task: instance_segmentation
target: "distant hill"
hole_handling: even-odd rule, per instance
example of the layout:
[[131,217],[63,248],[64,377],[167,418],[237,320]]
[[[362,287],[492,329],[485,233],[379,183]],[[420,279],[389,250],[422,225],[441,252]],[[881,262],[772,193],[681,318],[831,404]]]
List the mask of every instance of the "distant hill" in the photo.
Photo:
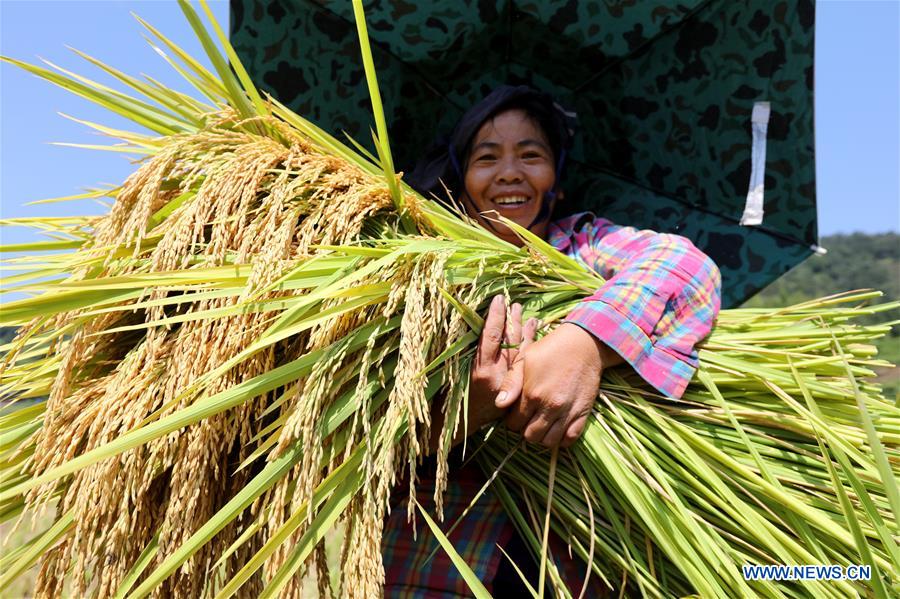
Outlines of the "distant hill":
[[[827,249],[827,254],[812,256],[766,288],[746,303],[746,307],[779,307],[844,291],[871,288],[884,292],[883,302],[900,300],[900,234],[892,233],[872,235],[856,233],[848,235],[835,235],[822,238],[819,245]],[[880,340],[878,344],[880,357],[900,366],[900,326],[895,326],[890,335]],[[900,367],[886,370],[879,377],[889,397],[900,397]],[[900,320],[900,308],[877,316],[870,320],[881,322]]]
[[747,303],[747,307],[780,306],[843,291],[866,288],[874,288],[883,291],[888,299],[900,299],[900,234],[894,233],[871,235],[857,233],[848,235],[835,235],[822,238],[820,243],[827,251],[826,255],[814,255],[762,291]]

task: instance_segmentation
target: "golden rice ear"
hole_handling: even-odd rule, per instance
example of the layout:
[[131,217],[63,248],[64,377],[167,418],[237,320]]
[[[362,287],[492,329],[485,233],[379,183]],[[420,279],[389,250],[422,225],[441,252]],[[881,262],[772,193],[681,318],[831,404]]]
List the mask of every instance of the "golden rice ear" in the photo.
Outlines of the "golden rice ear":
[[[46,360],[61,359],[41,426],[19,451],[35,451],[24,489],[34,488],[25,504],[35,508],[57,489],[62,471],[72,475],[62,486],[61,510],[72,522],[57,550],[44,556],[39,587],[51,591],[68,581],[80,592],[110,595],[125,584],[144,592],[208,594],[211,582],[196,573],[218,569],[216,583],[231,591],[264,592],[263,580],[279,579],[285,593],[300,592],[294,573],[321,560],[321,526],[337,516],[338,502],[316,511],[325,499],[347,501],[341,512],[351,525],[344,565],[344,588],[357,593],[377,592],[383,576],[378,541],[390,491],[403,471],[412,472],[431,436],[440,434],[435,498],[441,514],[450,441],[465,421],[466,350],[477,337],[479,305],[501,290],[528,301],[529,310],[552,322],[564,317],[581,295],[603,282],[536,239],[526,254],[471,237],[463,228],[454,240],[400,237],[391,227],[366,229],[381,219],[392,219],[390,196],[372,175],[299,143],[286,146],[241,134],[208,131],[178,139],[180,154],[160,153],[159,161],[123,188],[134,201],[119,224],[123,251],[85,246],[72,263],[85,264],[68,281],[89,291],[129,289],[123,300],[61,310],[49,320],[31,316],[35,340],[55,321],[76,333],[46,346],[25,343],[23,351],[44,347]],[[771,313],[723,312],[702,363],[733,415],[748,436],[762,423],[807,432],[806,412],[757,408],[775,397],[789,403],[799,384],[830,403],[849,399],[845,363],[815,341],[823,334],[809,319],[840,325],[854,309],[827,310],[873,297],[858,293]],[[736,459],[702,441],[732,428],[700,388],[687,395],[687,408],[673,407],[636,382],[611,373],[607,421],[589,423],[584,464],[614,463],[637,451],[627,470],[578,472],[579,490],[585,484],[642,497],[679,497],[646,454],[657,449],[634,440],[652,438],[693,459],[691,474],[740,504],[732,480],[798,506],[804,488],[783,480],[781,492],[752,469],[710,475],[708,464]],[[501,434],[479,447],[480,459],[500,473],[494,482],[510,514],[547,501],[533,485],[532,464],[496,451]],[[696,513],[670,507],[648,512],[617,504],[597,507],[594,531],[607,531],[620,509],[650,539],[654,517],[695,523]],[[859,464],[872,460],[859,447],[867,437],[840,412],[816,416],[817,430]],[[257,480],[258,463],[292,456],[290,465],[243,507],[227,507]],[[873,564],[890,564],[882,544],[891,536],[880,515],[863,507],[847,512],[848,521],[872,522]],[[869,376],[863,366],[878,363],[864,344],[847,345],[853,376]],[[778,360],[787,352],[815,363],[814,371],[787,379]],[[444,428],[432,431],[429,408],[441,386],[445,389]],[[863,385],[858,389],[881,423],[895,417]],[[577,530],[581,508],[553,513],[552,525]],[[112,548],[123,558],[97,578],[86,577]],[[855,342],[885,333],[876,327],[840,329]],[[690,557],[666,554],[670,576],[682,576]],[[798,509],[777,519],[821,519],[819,512]],[[124,223],[148,222],[143,237],[128,237]],[[330,485],[355,462],[354,476],[343,474],[343,497]],[[848,543],[848,534],[840,533],[811,543]],[[276,379],[281,368],[300,363],[293,378]],[[887,496],[875,486],[871,505],[887,505]],[[838,481],[860,480],[852,471],[834,471]],[[610,545],[592,534],[580,547]],[[702,542],[728,543],[703,528]],[[751,513],[754,522],[767,531],[766,513]],[[131,574],[143,562],[148,577],[141,582]],[[156,425],[155,432],[137,444],[135,435]],[[639,564],[616,564],[642,577]],[[157,181],[182,177],[176,189]],[[750,441],[764,447],[772,431]],[[33,376],[35,366],[24,365],[21,377]],[[700,578],[683,584],[720,584]],[[663,551],[650,543],[647,556]]]
[[[211,55],[222,81],[153,29],[148,30],[184,64],[178,67],[217,107],[130,78],[85,57],[147,98],[133,98],[76,75],[8,61],[149,128],[153,135],[93,127],[120,137],[145,160],[118,189],[84,195],[116,198],[105,217],[38,218],[4,222],[34,225],[58,238],[23,248],[48,255],[19,257],[11,266],[35,269],[3,280],[33,295],[2,307],[0,325],[22,327],[0,369],[5,405],[0,417],[0,522],[48,507],[56,510],[34,535],[15,540],[0,554],[0,593],[40,563],[32,588],[37,596],[162,597],[299,596],[312,567],[318,592],[329,593],[323,544],[344,534],[339,595],[368,597],[381,595],[385,576],[380,544],[392,489],[439,434],[435,499],[441,517],[453,437],[466,427],[468,369],[487,299],[502,292],[553,326],[606,282],[528,231],[518,230],[528,247],[523,252],[404,186],[395,173],[376,93],[377,165],[272,99],[262,100],[238,64],[233,72],[189,7],[188,16]],[[807,581],[803,587],[813,596],[890,595],[882,573],[900,571],[896,549],[900,412],[882,393],[873,369],[888,366],[867,344],[890,332],[890,324],[854,324],[900,304],[867,305],[879,292],[851,292],[776,310],[725,310],[700,350],[699,376],[679,402],[662,397],[627,370],[610,370],[582,440],[554,458],[499,428],[468,441],[491,479],[490,489],[536,555],[552,529],[610,588],[653,597],[797,594],[797,587],[744,580],[739,562],[806,564],[828,560],[871,567],[870,581]],[[557,589],[564,585],[554,559],[542,566]],[[431,406],[440,399],[445,418],[440,431],[431,420]],[[461,565],[475,593],[483,591]]]

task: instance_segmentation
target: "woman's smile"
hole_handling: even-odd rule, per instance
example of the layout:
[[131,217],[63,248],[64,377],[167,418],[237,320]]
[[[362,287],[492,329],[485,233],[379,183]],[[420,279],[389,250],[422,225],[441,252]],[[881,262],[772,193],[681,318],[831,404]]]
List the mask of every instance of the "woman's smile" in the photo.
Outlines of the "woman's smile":
[[497,206],[499,211],[503,214],[516,212],[527,208],[533,200],[531,196],[524,194],[513,194],[509,195],[503,194],[499,194],[490,200]]

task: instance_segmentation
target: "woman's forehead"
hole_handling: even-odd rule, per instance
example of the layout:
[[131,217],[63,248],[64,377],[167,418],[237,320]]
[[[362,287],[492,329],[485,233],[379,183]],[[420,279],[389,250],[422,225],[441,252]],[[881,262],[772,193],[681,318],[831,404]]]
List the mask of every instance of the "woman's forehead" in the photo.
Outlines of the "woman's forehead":
[[473,140],[472,148],[484,142],[497,142],[501,140],[511,140],[517,143],[528,139],[532,139],[540,143],[549,144],[548,136],[535,118],[522,109],[514,108],[499,112],[486,120],[479,128]]

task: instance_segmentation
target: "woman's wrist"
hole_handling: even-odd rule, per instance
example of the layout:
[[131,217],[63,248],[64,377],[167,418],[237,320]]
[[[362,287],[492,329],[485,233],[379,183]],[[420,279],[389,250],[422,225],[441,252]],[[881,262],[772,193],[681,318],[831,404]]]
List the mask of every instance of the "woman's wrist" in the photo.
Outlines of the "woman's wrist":
[[578,344],[583,350],[579,353],[589,359],[589,362],[597,368],[598,372],[602,372],[604,369],[613,367],[624,362],[623,358],[613,349],[588,330],[577,324],[569,322],[565,322],[559,327],[569,327],[571,336],[579,340]]

